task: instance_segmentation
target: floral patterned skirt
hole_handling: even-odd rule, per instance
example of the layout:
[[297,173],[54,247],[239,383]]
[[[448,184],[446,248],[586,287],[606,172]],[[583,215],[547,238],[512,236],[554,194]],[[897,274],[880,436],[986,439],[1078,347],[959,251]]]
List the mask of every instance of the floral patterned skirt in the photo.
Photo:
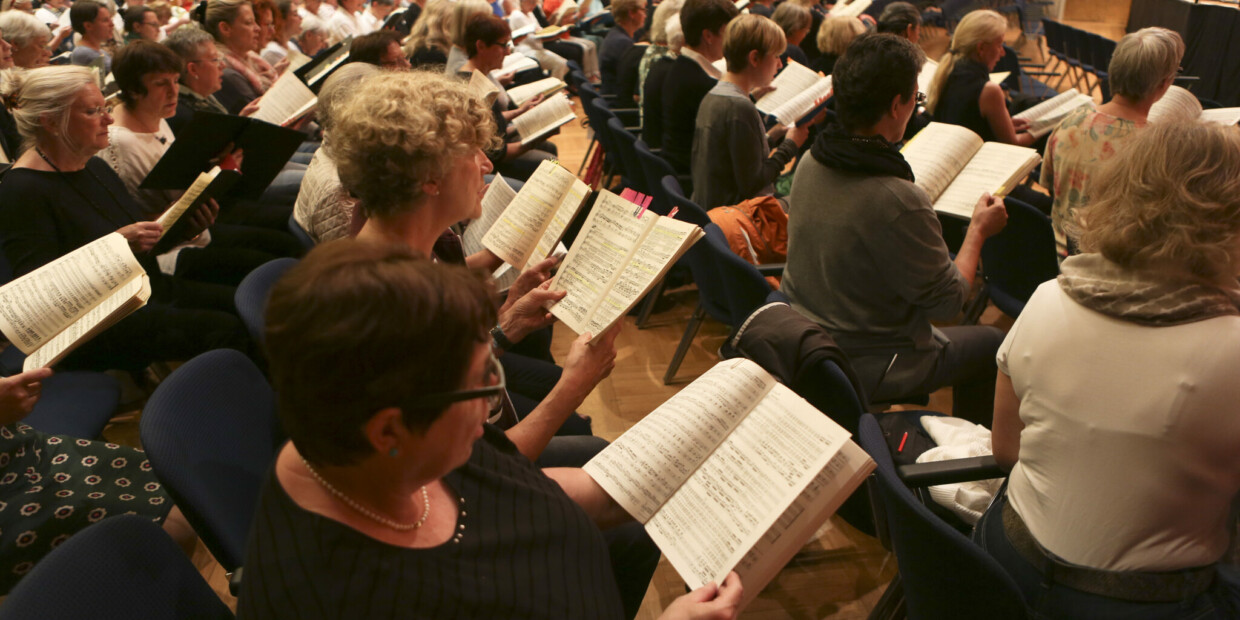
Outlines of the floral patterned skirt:
[[142,451],[116,444],[43,434],[23,424],[0,426],[0,593],[7,593],[41,558],[76,532],[108,516],[131,514],[147,516],[157,523],[162,522],[172,508],[172,502],[152,472],[150,464]]

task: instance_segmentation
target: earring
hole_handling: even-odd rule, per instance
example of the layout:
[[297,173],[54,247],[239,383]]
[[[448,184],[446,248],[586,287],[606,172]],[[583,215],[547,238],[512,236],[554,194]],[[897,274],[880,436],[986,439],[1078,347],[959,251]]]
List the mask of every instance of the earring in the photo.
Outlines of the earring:
[[394,458],[398,456],[399,452],[400,451],[396,448],[394,447],[389,450],[388,456],[392,458]]

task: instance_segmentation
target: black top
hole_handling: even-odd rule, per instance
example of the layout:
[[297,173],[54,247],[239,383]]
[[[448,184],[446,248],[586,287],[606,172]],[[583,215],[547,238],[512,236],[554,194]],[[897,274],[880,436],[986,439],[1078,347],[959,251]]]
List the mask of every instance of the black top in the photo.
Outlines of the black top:
[[801,42],[798,47],[805,53],[807,58],[812,62],[823,53],[818,48],[816,39],[820,26],[824,19],[824,13],[817,7],[811,8],[811,27],[808,35]]
[[602,82],[601,86],[603,94],[617,94],[619,87],[619,73],[621,57],[634,45],[634,39],[621,27],[613,27],[606,35],[598,52]]
[[664,81],[674,62],[673,56],[662,56],[650,65],[644,85],[644,98],[641,103],[643,114],[643,126],[642,137],[649,148],[654,149],[662,148],[662,120],[663,100],[662,93]]
[[617,75],[618,83],[616,108],[629,108],[636,105],[640,94],[638,82],[640,63],[648,47],[644,45],[633,45],[622,55],[617,68]]
[[956,63],[944,86],[934,113],[934,119],[939,122],[961,125],[975,132],[985,141],[994,141],[996,138],[989,123],[981,114],[979,100],[983,88],[989,80],[989,72],[985,66],[969,58],[961,58]]
[[213,95],[231,114],[238,114],[247,105],[263,93],[258,92],[244,75],[232,68],[225,68],[221,76],[222,88]]
[[622,607],[602,534],[579,506],[517,450],[498,428],[487,425],[467,464],[445,476],[444,481],[461,499],[457,520],[460,538],[429,549],[405,549],[379,542],[333,520],[302,509],[286,494],[272,469],[265,483],[252,529],[238,609],[239,619],[278,618],[620,618]]
[[447,62],[447,54],[440,49],[430,46],[426,46],[416,49],[409,58],[411,64],[414,68],[418,68],[430,66],[444,66]]
[[0,147],[8,157],[9,162],[15,161],[20,154],[21,137],[17,129],[15,120],[7,108],[0,104]]
[[690,174],[690,160],[698,109],[701,102],[717,81],[709,75],[692,59],[682,54],[676,58],[664,81],[662,90],[663,104],[663,136],[662,141],[664,158],[681,174]]
[[820,55],[809,65],[811,69],[822,73],[825,75],[831,75],[839,56],[831,53],[824,53]]
[[[811,65],[806,54],[799,46],[792,45],[788,45],[785,51],[781,56],[781,66],[787,66],[790,60],[794,61],[808,68]],[[825,73],[829,76],[829,71]]]
[[750,14],[758,15],[770,18],[772,17],[774,11],[773,7],[767,6],[756,2],[750,4],[748,7]]
[[[120,228],[145,219],[142,208],[128,193],[121,179],[102,159],[93,156],[83,170],[61,173],[22,168],[10,170],[0,184],[0,243],[15,277],[28,273],[55,259]],[[149,273],[158,273],[158,268],[150,257],[142,263]]]

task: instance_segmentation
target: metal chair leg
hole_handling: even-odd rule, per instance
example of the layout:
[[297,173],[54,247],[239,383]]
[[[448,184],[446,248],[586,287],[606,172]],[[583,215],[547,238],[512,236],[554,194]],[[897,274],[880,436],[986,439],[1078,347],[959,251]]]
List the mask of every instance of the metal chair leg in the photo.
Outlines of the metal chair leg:
[[649,292],[643,302],[635,323],[638,329],[644,329],[649,318],[657,302],[661,295],[665,282],[665,278],[661,278]]
[[695,337],[706,315],[703,304],[699,303],[691,317],[676,351],[663,378],[664,385],[670,385],[675,377],[676,373]]

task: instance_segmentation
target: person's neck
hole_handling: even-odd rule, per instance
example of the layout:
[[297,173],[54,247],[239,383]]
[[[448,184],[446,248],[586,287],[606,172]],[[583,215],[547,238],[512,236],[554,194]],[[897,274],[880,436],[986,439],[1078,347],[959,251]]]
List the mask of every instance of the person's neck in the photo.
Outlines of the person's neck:
[[116,108],[115,120],[116,124],[136,133],[154,134],[158,132],[161,126],[162,116],[131,108],[127,105],[123,105]]
[[1141,125],[1145,124],[1151,107],[1154,103],[1154,99],[1133,101],[1121,95],[1114,95],[1111,101],[1099,106],[1098,111],[1124,120],[1128,120]]
[[734,84],[740,89],[742,93],[749,93],[754,87],[752,79],[745,73],[735,73],[731,71],[724,72],[723,81]]
[[712,50],[708,49],[707,46],[703,45],[696,47],[686,45],[681,49],[686,49],[690,50],[706,59],[709,62],[714,62],[718,60],[723,56],[720,55],[716,56],[712,54]]
[[627,24],[618,24],[627,35],[632,38],[634,34],[643,24],[639,22],[634,22]]
[[847,131],[852,135],[865,138],[880,137],[892,144],[897,144],[902,140],[904,132],[903,128],[898,126],[894,119],[888,116],[883,116],[885,117],[873,126]]
[[433,205],[424,205],[405,212],[391,215],[369,217],[356,238],[362,240],[375,242],[404,244],[428,257],[432,255],[435,243],[451,223],[439,222],[435,216],[435,209]]
[[87,36],[83,36],[80,41],[79,44],[96,51],[102,51],[102,41],[94,39],[93,37]]
[[302,481],[306,486],[318,489],[340,507],[340,512],[353,514],[358,522],[365,522],[369,525],[383,527],[378,523],[366,518],[330,491],[323,482],[356,503],[380,516],[402,524],[418,523],[426,509],[419,490],[425,486],[434,483],[435,479],[409,472],[405,461],[388,458],[384,455],[373,455],[356,464],[346,466],[308,465],[294,449],[294,458],[286,462],[292,473],[310,478]]
[[476,59],[468,59],[464,65],[462,65],[462,70],[467,72],[478,71],[486,75],[493,69],[487,69],[480,67],[475,63]]
[[245,59],[248,54],[251,50],[238,43],[226,42],[223,47],[226,53],[240,59]]
[[[72,148],[59,139],[50,141],[40,141],[33,150],[34,156],[38,163],[62,172],[70,172],[84,169],[94,153],[83,153]],[[40,168],[44,166],[34,166]]]
[[190,77],[190,78],[182,82],[183,90],[191,91],[195,94],[203,98],[211,96],[214,91],[209,92],[205,85],[199,80]]

